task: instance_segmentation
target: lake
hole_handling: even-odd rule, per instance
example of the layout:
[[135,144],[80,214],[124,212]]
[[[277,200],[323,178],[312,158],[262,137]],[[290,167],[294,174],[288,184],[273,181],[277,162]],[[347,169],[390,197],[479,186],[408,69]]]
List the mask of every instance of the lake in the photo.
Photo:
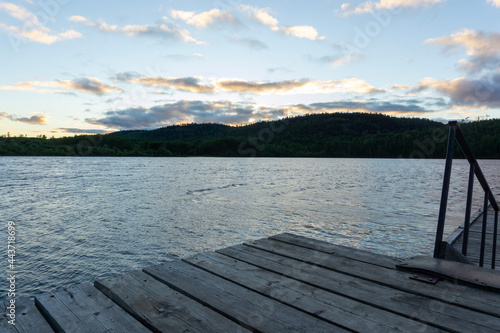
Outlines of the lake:
[[[0,205],[3,241],[4,284],[7,288],[7,223],[12,220],[16,225],[16,243],[17,295],[33,295],[65,286],[148,266],[203,251],[208,251],[284,232],[290,232],[335,243],[398,257],[430,253],[433,247],[445,160],[412,159],[213,158],[0,157]],[[463,222],[468,166],[465,160],[455,160],[447,219],[446,234]],[[496,195],[500,189],[500,161],[482,160],[480,164]],[[474,210],[481,206],[482,198],[476,181]]]

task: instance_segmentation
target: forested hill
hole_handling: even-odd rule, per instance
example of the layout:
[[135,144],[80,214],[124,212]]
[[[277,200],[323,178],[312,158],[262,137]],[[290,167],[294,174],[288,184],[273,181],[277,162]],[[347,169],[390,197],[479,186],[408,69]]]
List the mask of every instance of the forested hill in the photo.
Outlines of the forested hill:
[[[15,137],[0,137],[0,155],[74,155],[97,156],[224,156],[245,157],[249,156],[266,157],[335,157],[398,158],[442,158],[445,154],[448,131],[448,126],[441,123],[425,119],[393,117],[380,114],[352,113],[336,113],[299,116],[242,126],[230,126],[219,124],[191,124],[170,126],[153,130],[136,130],[115,132],[107,135],[85,135],[54,139]],[[460,125],[475,155],[480,158],[500,158],[500,120],[486,120],[466,123]]]
[[261,131],[267,132],[268,129],[275,133],[282,132],[281,138],[290,137],[315,137],[319,135],[330,136],[358,136],[391,132],[395,133],[422,129],[434,126],[443,126],[443,124],[426,119],[412,118],[402,118],[392,117],[380,114],[352,113],[331,113],[329,114],[319,114],[291,117],[274,121],[265,121],[243,126],[231,126],[211,123],[205,124],[189,124],[169,126],[153,130],[136,130],[115,132],[109,135],[130,139],[134,141],[166,141],[221,138],[228,137],[249,137],[257,135]]

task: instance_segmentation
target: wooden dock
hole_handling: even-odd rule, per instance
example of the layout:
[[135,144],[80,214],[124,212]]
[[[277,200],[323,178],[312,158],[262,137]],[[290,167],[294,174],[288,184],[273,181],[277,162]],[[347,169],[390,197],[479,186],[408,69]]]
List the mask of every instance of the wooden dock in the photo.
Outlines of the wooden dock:
[[[16,326],[8,324],[6,303],[0,323],[0,332],[259,332],[500,332],[500,272],[458,263],[450,264],[468,266],[469,276],[448,275],[447,262],[427,257],[405,261],[353,248],[344,247],[287,233],[189,257],[96,281],[93,285],[85,283],[52,293],[36,296],[35,300],[23,299],[16,300]],[[436,282],[435,276],[423,275],[418,266],[439,266],[441,280]],[[416,273],[401,269],[413,269]],[[473,275],[472,281],[466,280]]]
[[[469,229],[469,235],[467,256],[474,264],[479,265],[482,226],[483,222],[482,213],[476,213],[471,220],[471,223]],[[484,262],[484,267],[491,267],[494,222],[495,212],[490,206],[488,210],[487,219],[486,240]],[[462,252],[464,224],[455,230],[456,231],[449,235],[447,242],[453,246],[458,251]],[[497,250],[495,264],[496,262],[495,269],[500,271],[500,248],[497,247]],[[497,232],[497,239],[500,240],[500,226]]]

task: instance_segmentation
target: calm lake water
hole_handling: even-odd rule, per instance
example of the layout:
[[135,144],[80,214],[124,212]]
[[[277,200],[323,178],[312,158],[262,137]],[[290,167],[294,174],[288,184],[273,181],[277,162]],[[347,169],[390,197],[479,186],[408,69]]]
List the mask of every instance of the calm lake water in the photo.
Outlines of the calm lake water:
[[[65,286],[131,270],[204,251],[212,250],[284,232],[289,232],[398,257],[429,253],[432,249],[437,219],[444,166],[444,160],[333,159],[312,159],[154,158],[31,157],[0,157],[0,206],[2,230],[3,298],[7,285],[7,222],[14,221],[16,225],[16,267],[18,271],[16,284],[18,295],[33,295]],[[450,232],[463,221],[468,166],[465,161],[455,159],[446,232]],[[500,161],[484,160],[480,164],[495,193],[500,193]],[[476,183],[475,209],[481,205],[481,197]]]

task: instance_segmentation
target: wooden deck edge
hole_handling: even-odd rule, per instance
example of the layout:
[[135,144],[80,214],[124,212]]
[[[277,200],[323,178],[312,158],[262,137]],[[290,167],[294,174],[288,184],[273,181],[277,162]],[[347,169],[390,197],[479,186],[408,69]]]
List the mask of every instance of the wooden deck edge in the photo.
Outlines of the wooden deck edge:
[[57,321],[52,315],[40,302],[36,296],[34,298],[34,302],[35,306],[43,317],[54,332],[64,332],[63,328],[60,325]]
[[478,267],[474,265],[465,265],[462,263],[441,259],[424,256],[417,256],[407,260],[403,263],[396,266],[400,270],[426,274],[443,278],[455,282],[479,288],[497,292],[500,292],[500,271],[497,271],[485,268]]
[[[464,223],[463,223],[458,227],[447,237],[446,242],[452,245],[462,236],[464,229]],[[483,213],[483,209],[481,208],[473,214],[471,216],[470,221],[470,225],[476,223]],[[490,208],[489,206],[488,209]]]

